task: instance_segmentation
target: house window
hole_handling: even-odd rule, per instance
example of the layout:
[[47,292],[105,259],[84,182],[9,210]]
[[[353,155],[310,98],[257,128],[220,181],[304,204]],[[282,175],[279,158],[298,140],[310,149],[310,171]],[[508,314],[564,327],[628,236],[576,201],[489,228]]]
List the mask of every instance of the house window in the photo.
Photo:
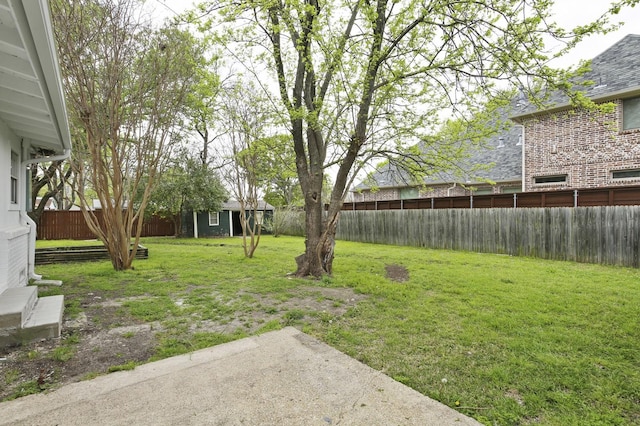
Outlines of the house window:
[[567,180],[567,175],[552,175],[548,176],[542,176],[534,177],[534,183],[537,184],[546,184],[561,183],[565,183]]
[[256,211],[255,214],[256,219],[256,223],[259,225],[263,225],[264,212],[262,211]]
[[209,215],[209,226],[219,226],[219,212],[209,212],[208,217]]
[[487,188],[478,188],[472,192],[474,196],[487,195],[493,194],[493,188],[489,187]]
[[506,194],[521,193],[522,191],[522,187],[520,186],[505,186],[507,187],[502,187],[501,192],[501,193]]
[[417,188],[407,187],[409,188],[402,188],[400,191],[400,197],[402,200],[407,199],[411,199],[418,198],[419,196],[419,189]]
[[10,200],[12,204],[18,204],[18,185],[19,163],[19,158],[17,152],[11,151],[11,175],[10,180],[11,178],[10,185]]
[[630,169],[626,170],[616,170],[612,171],[612,178],[615,179],[623,179],[640,178],[640,169]]
[[636,129],[640,128],[640,97],[636,97],[638,98],[634,98],[623,100],[623,130],[627,130]]

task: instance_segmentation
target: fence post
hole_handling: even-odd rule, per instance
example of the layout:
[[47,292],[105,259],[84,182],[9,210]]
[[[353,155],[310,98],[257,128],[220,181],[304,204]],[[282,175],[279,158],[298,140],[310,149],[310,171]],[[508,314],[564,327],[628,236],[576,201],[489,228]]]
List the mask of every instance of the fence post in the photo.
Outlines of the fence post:
[[576,188],[574,191],[574,208],[577,207],[578,207],[578,191]]
[[515,192],[513,195],[513,208],[517,208],[517,195]]
[[470,194],[470,209],[473,209],[473,194]]

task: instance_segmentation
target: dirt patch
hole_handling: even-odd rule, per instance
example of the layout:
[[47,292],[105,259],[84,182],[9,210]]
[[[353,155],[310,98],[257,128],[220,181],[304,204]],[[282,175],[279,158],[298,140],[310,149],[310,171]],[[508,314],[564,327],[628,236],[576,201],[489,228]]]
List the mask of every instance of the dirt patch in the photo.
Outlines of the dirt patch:
[[409,278],[409,273],[407,268],[401,265],[393,264],[388,264],[390,265],[385,265],[386,277],[387,278],[395,282],[406,282]]
[[[65,384],[93,377],[129,365],[146,362],[155,354],[159,344],[158,333],[165,331],[160,321],[144,322],[130,315],[123,302],[142,298],[125,298],[93,293],[88,293],[78,298],[81,312],[75,312],[73,317],[64,317],[62,338],[36,342],[17,347],[0,349],[0,401],[12,396],[28,394],[48,389],[53,389]],[[186,325],[184,333],[205,332],[232,334],[240,330],[247,334],[252,334],[271,321],[278,321],[283,325],[302,325],[322,321],[334,321],[367,296],[353,292],[351,288],[329,288],[318,286],[306,286],[294,289],[285,295],[256,294],[239,292],[237,296],[242,309],[232,310],[218,318],[205,320],[190,316],[180,317],[180,321]],[[174,299],[177,307],[182,307],[183,295]],[[233,299],[228,301],[230,305],[237,302]]]

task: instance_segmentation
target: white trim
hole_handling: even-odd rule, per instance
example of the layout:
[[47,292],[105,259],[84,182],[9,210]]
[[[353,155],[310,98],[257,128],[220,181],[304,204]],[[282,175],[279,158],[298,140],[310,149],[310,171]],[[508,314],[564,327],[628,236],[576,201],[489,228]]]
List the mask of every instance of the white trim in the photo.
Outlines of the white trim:
[[[220,222],[219,212],[208,212],[208,223],[210,227],[219,226]],[[212,215],[215,215],[215,221],[212,221]]]
[[30,279],[41,280],[42,276],[35,273],[35,258],[36,236],[37,231],[36,224],[28,215],[25,211],[21,211],[21,215],[23,219],[26,223],[28,227],[29,232],[28,243],[28,275]]
[[24,226],[17,226],[11,228],[0,230],[0,239],[5,240],[10,240],[21,236],[29,233],[29,228]]
[[194,211],[192,212],[193,218],[193,228],[194,238],[197,239],[198,237],[198,216],[196,211]]
[[[32,57],[34,69],[45,94],[45,100],[54,120],[58,139],[61,144],[60,154],[71,149],[71,139],[60,69],[47,0],[24,0],[20,2],[28,25],[23,27],[28,29],[30,34],[21,33],[25,43],[25,47]],[[16,14],[17,19],[22,20],[23,16]],[[28,40],[34,44],[26,43],[28,35]]]

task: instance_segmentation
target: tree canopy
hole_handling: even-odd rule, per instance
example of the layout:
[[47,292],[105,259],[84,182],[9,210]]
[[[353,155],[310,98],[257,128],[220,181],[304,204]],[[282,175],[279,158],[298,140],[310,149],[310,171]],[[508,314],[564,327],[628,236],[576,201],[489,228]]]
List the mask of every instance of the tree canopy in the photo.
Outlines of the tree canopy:
[[[638,0],[625,0],[612,4],[597,21],[569,30],[562,29],[554,23],[551,14],[552,1],[538,0],[258,0],[243,2],[219,0],[201,5],[201,11],[210,12],[212,18],[204,24],[205,29],[217,28],[228,51],[254,74],[266,90],[275,89],[296,156],[296,168],[304,199],[306,215],[306,251],[298,260],[298,276],[331,274],[335,228],[343,200],[356,175],[365,164],[393,152],[402,152],[408,146],[430,138],[444,117],[457,117],[471,123],[484,112],[484,105],[507,87],[517,87],[538,103],[538,88],[542,85],[571,92],[566,82],[570,73],[550,67],[549,60],[561,55],[590,34],[609,30],[609,16],[625,6],[636,4]],[[423,159],[423,168],[436,168],[448,163],[457,151],[435,147]],[[327,215],[323,215],[323,178],[329,171],[334,177]],[[565,46],[551,53],[547,47],[550,40]]]

